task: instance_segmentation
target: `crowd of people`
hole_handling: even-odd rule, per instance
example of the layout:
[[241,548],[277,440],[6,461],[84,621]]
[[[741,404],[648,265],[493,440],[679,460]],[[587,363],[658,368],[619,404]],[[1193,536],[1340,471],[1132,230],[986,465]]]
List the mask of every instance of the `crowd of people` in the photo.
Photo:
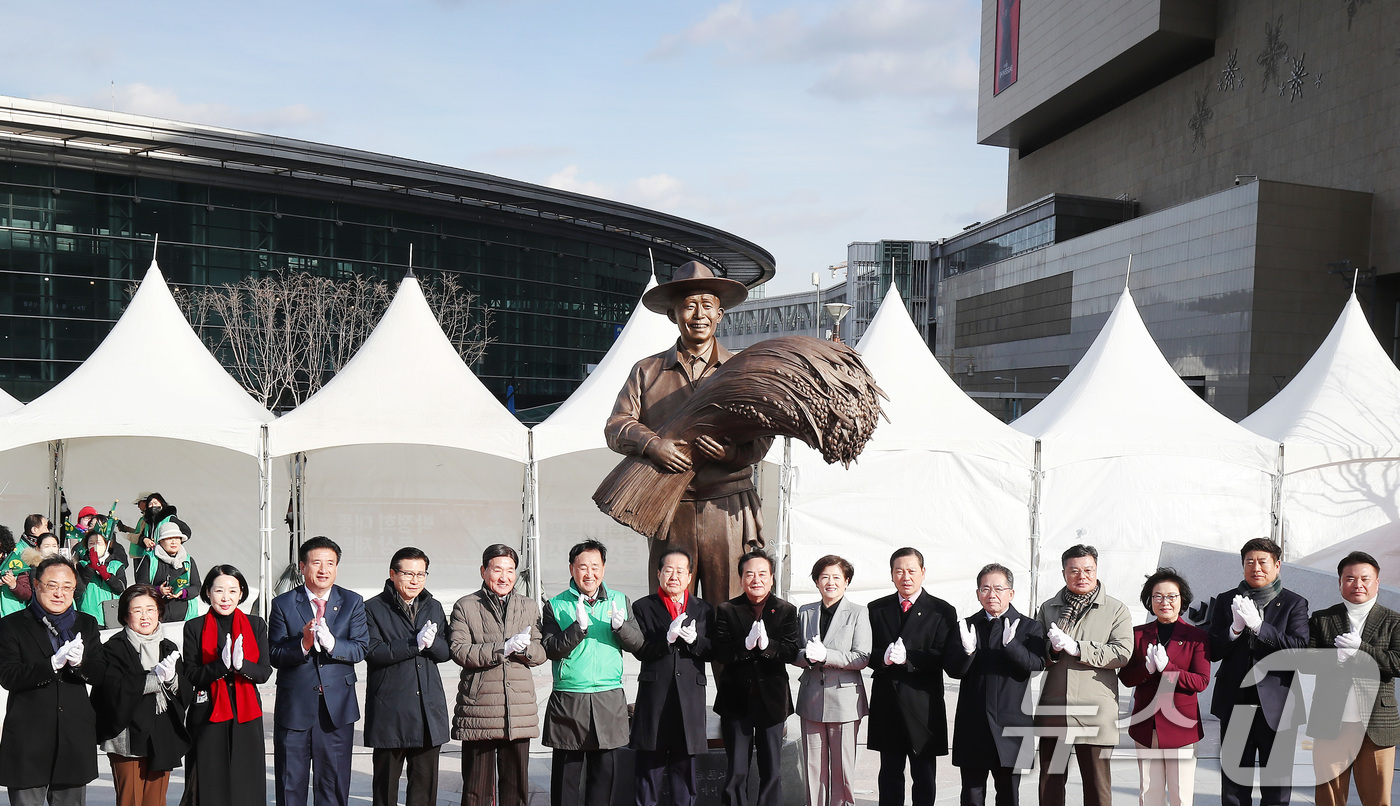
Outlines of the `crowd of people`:
[[[418,548],[403,547],[390,558],[384,590],[368,600],[336,584],[342,549],[325,536],[306,540],[298,551],[301,585],[271,601],[267,622],[242,610],[251,590],[239,568],[217,563],[202,578],[185,548],[191,531],[160,494],[142,495],[135,529],[87,507],[59,531],[43,515],[30,516],[18,543],[4,530],[0,600],[0,684],[10,693],[0,743],[0,780],[13,804],[80,804],[106,753],[119,804],[165,804],[171,771],[184,765],[184,804],[260,804],[268,801],[260,685],[277,675],[272,731],[277,806],[347,804],[356,724],[361,722],[356,666],[368,667],[362,740],[373,749],[373,803],[396,804],[402,777],[411,806],[437,803],[440,748],[461,741],[464,806],[526,806],[530,742],[539,737],[552,751],[552,806],[607,806],[629,782],[636,806],[691,806],[697,798],[697,757],[709,750],[706,713],[711,674],[726,762],[723,806],[747,806],[751,763],[757,755],[757,806],[784,802],[781,749],[788,717],[797,714],[808,806],[851,805],[859,723],[868,718],[867,748],[879,754],[878,799],[881,806],[934,803],[936,758],[950,753],[961,774],[961,804],[983,806],[990,777],[997,806],[1016,806],[1021,775],[1038,755],[1041,806],[1061,806],[1073,756],[1088,806],[1111,804],[1109,758],[1124,726],[1138,752],[1142,806],[1190,804],[1203,725],[1197,697],[1215,679],[1210,710],[1222,723],[1222,805],[1249,806],[1257,776],[1261,806],[1289,803],[1294,743],[1305,720],[1312,740],[1318,805],[1344,806],[1352,780],[1364,806],[1388,806],[1396,740],[1400,733],[1392,679],[1400,669],[1400,614],[1376,604],[1380,564],[1366,553],[1349,553],[1338,565],[1339,604],[1311,613],[1306,599],[1283,587],[1278,544],[1261,537],[1242,546],[1242,583],[1218,596],[1200,628],[1183,619],[1194,598],[1189,582],[1169,567],[1149,575],[1137,597],[1153,618],[1134,628],[1126,606],[1103,589],[1093,546],[1075,545],[1061,555],[1064,586],[1030,615],[1016,610],[1013,571],[991,563],[976,576],[979,611],[960,619],[951,605],[924,590],[924,556],[912,546],[895,551],[888,565],[894,592],[862,607],[845,595],[856,568],[840,555],[822,556],[810,571],[820,599],[799,608],[776,595],[773,558],[757,549],[737,561],[740,595],[715,605],[692,594],[697,558],[681,546],[655,553],[656,591],[636,600],[605,584],[607,548],[587,539],[569,551],[570,585],[541,604],[516,592],[519,557],[510,545],[492,545],[482,554],[481,587],[446,610],[427,589],[430,558]],[[552,689],[541,715],[531,668],[552,663]],[[635,701],[630,707],[623,686],[624,652],[641,662]],[[1318,675],[1310,719],[1293,683],[1300,672]],[[451,659],[461,670],[451,708],[438,666]],[[949,736],[945,675],[961,681]],[[632,781],[618,781],[618,750],[636,753]],[[1118,717],[1119,684],[1134,689],[1129,716]],[[182,642],[166,639],[161,624],[183,621]],[[1030,683],[1042,674],[1039,699],[1032,703]],[[794,700],[789,668],[801,670]],[[1280,661],[1308,647],[1307,660]]]

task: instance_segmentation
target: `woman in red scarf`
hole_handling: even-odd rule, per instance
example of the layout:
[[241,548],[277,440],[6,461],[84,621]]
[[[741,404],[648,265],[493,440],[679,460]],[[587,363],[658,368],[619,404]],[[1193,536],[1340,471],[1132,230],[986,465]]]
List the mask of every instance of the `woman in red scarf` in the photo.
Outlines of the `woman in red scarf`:
[[265,621],[254,615],[246,615],[237,607],[248,598],[248,586],[240,570],[230,565],[216,565],[205,578],[199,596],[211,606],[206,614],[185,623],[184,658],[195,697],[187,718],[194,747],[188,757],[183,804],[213,805],[254,804],[261,806],[267,802],[265,750],[261,704],[256,685],[267,681],[272,673]]

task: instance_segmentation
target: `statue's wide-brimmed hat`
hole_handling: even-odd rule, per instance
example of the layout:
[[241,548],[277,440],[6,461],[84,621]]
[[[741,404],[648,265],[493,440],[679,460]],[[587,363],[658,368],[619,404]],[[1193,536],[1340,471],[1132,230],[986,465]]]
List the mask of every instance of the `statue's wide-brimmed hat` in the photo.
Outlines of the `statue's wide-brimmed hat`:
[[720,300],[720,307],[728,309],[741,303],[747,298],[748,290],[741,282],[719,276],[708,266],[698,261],[690,261],[677,268],[671,280],[647,291],[642,298],[642,304],[651,311],[664,314],[679,300],[695,294],[706,293],[715,295]]

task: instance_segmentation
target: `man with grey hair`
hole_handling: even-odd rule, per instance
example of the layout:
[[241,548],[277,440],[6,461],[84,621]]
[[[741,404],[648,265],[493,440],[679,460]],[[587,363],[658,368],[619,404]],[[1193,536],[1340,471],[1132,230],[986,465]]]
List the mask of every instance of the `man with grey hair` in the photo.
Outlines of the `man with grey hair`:
[[1132,626],[1127,606],[1107,594],[1097,576],[1097,550],[1081,543],[1062,552],[1062,571],[1066,586],[1041,605],[1038,617],[1049,645],[1046,655],[1046,675],[1035,719],[1041,762],[1039,806],[1064,806],[1069,754],[1073,750],[1081,773],[1085,806],[1112,806],[1110,756],[1119,734],[1117,723],[1118,705],[1117,669],[1127,664],[1133,649]]
[[983,609],[959,622],[959,643],[951,652],[945,668],[949,675],[962,680],[956,707],[951,763],[960,768],[962,781],[961,806],[983,806],[986,800],[987,780],[989,773],[996,785],[996,806],[1017,806],[1021,770],[1031,767],[1033,756],[1029,743],[1033,721],[1028,699],[1030,677],[1045,668],[1045,633],[1039,621],[1022,616],[1011,603],[1014,596],[1014,574],[1004,565],[992,563],[978,573],[976,594]]

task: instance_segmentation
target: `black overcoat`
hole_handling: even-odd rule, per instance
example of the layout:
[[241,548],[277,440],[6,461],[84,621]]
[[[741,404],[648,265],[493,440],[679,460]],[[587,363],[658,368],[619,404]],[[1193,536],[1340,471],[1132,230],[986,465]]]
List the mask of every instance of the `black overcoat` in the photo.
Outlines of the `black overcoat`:
[[[1033,759],[1034,739],[1029,733],[1033,723],[1034,702],[1027,698],[1032,676],[1045,668],[1046,641],[1043,627],[1036,618],[1025,616],[1009,606],[1002,617],[989,620],[982,609],[963,621],[974,626],[977,636],[977,649],[970,658],[963,649],[960,634],[955,646],[951,645],[945,668],[949,676],[961,679],[954,721],[952,763],[956,766],[990,769],[995,766],[1028,769]],[[1011,645],[1003,644],[1005,621],[1018,621]],[[1005,728],[1023,729],[1008,736]]]
[[28,607],[0,619],[0,685],[10,692],[0,742],[0,785],[8,788],[65,787],[85,785],[97,777],[96,720],[86,686],[102,680],[104,661],[98,625],[90,615],[77,613],[74,633],[81,635],[84,646],[83,662],[76,667],[66,665],[55,673],[50,662],[55,651],[46,628]]
[[723,666],[713,709],[719,716],[731,718],[750,717],[757,728],[770,727],[784,721],[794,710],[787,667],[797,656],[800,648],[797,609],[794,605],[770,593],[761,615],[770,642],[765,650],[747,650],[744,643],[755,622],[753,608],[746,595],[742,594],[718,606],[712,638],[713,661]]
[[[176,662],[178,687],[169,700],[165,713],[156,714],[156,695],[143,692],[150,669],[143,666],[138,652],[126,635],[125,630],[119,630],[103,646],[105,669],[101,683],[94,686],[90,698],[97,718],[97,741],[102,742],[113,738],[125,729],[129,729],[132,752],[138,755],[149,749],[149,768],[154,771],[168,771],[179,767],[189,747],[189,735],[184,721],[186,709],[192,697],[192,690],[185,678],[183,658]],[[161,641],[161,659],[180,649],[169,639]]]
[[[1310,640],[1307,599],[1285,588],[1268,604],[1259,610],[1263,618],[1258,632],[1246,628],[1238,638],[1231,637],[1233,597],[1239,593],[1238,588],[1223,592],[1211,602],[1208,620],[1209,660],[1220,662],[1215,674],[1211,713],[1225,721],[1233,713],[1233,707],[1245,688],[1244,681],[1258,661],[1277,651],[1308,647]],[[1254,687],[1263,716],[1271,729],[1277,730],[1286,706],[1292,705],[1291,724],[1296,725],[1305,721],[1305,706],[1301,699],[1292,703],[1289,696],[1294,671],[1269,671]]]
[[[665,604],[657,593],[636,600],[633,606],[633,614],[643,634],[643,645],[632,653],[641,663],[631,731],[631,748],[639,750],[655,751],[662,731],[670,735],[682,730],[688,753],[702,754],[708,750],[705,711],[707,680],[704,661],[709,659],[714,611],[711,605],[693,594],[688,595],[685,612],[698,634],[692,645],[679,638],[672,644],[667,643],[666,637],[672,618]],[[682,715],[681,724],[661,725],[661,719],[668,693],[674,686]]]
[[[238,708],[234,682],[240,675],[256,686],[270,680],[273,670],[266,623],[256,615],[247,615],[259,653],[257,662],[246,661],[237,673],[224,665],[218,652],[208,664],[203,662],[202,649],[204,630],[209,621],[207,614],[186,622],[184,630],[184,661],[187,677],[194,692],[194,701],[188,710],[187,725],[193,744],[186,763],[186,802],[207,806],[268,804],[267,792],[264,720],[267,714],[243,723],[237,720]],[[213,710],[212,689],[215,685],[225,687],[236,718],[217,723],[209,721]],[[224,634],[215,641],[221,650]],[[261,697],[254,691],[261,709]]]
[[[950,604],[921,590],[907,614],[902,613],[897,592],[873,601],[869,606],[872,635],[870,663],[872,682],[869,711],[868,746],[870,750],[942,755],[948,754],[947,722],[944,695],[944,661],[951,642],[960,645],[956,624],[956,612]],[[907,663],[894,666],[884,664],[885,649],[902,637],[907,655]]]
[[[365,602],[369,639],[366,660],[368,668],[364,741],[366,746],[380,748],[418,748],[445,744],[450,738],[450,725],[444,690],[437,664],[450,660],[449,633],[443,606],[425,589],[419,593],[415,619],[411,622],[401,599],[391,583],[387,582],[384,591]],[[430,621],[436,622],[438,631],[432,643],[420,653],[417,646],[417,634]]]

